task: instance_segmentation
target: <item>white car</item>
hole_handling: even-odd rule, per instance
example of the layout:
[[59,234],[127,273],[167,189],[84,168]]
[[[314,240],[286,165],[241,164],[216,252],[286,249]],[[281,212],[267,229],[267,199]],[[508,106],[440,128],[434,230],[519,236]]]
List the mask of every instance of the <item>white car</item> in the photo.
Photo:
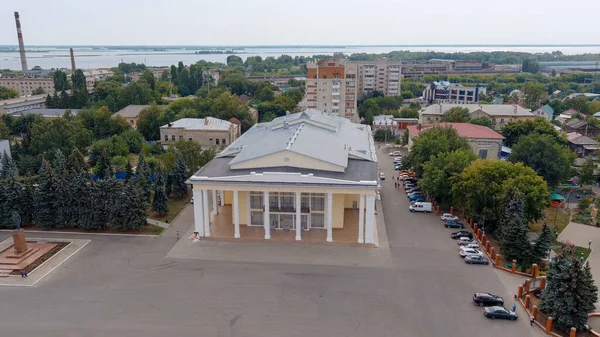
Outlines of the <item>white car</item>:
[[480,247],[478,243],[474,242],[470,243],[465,243],[464,245],[460,245],[460,248],[468,248],[478,250],[480,250]]
[[477,247],[479,247],[478,243],[476,241],[472,240],[468,240],[464,241],[459,241],[458,244],[460,246],[466,246],[473,245],[477,245]]
[[475,255],[484,256],[483,252],[480,251],[475,249],[469,248],[462,249],[462,246],[459,252],[459,255],[464,258],[466,256],[471,255]]
[[385,180],[385,174],[382,172],[380,172],[379,176],[380,180]]
[[444,221],[454,221],[458,220],[458,217],[453,215],[449,213],[445,213],[441,215],[441,220]]
[[395,164],[397,162],[401,162],[402,160],[402,158],[400,157],[395,157],[394,160]]
[[394,156],[398,157],[396,156],[401,156],[401,152],[399,151],[392,151],[394,152],[390,152],[389,154],[390,156]]
[[461,245],[461,243],[465,243],[466,242],[471,243],[476,242],[468,237],[463,236],[463,237],[458,238],[457,241],[458,244]]

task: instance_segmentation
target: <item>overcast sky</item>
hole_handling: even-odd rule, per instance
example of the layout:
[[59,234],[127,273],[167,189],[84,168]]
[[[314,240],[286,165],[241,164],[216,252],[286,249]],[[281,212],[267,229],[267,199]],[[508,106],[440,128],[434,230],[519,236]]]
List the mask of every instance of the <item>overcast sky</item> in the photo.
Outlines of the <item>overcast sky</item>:
[[599,44],[600,40],[598,25],[600,0],[511,0],[493,1],[459,0],[264,0],[159,0],[24,0],[7,2],[0,13],[0,45],[17,45],[13,11],[19,11],[26,45],[353,45],[376,44],[394,45],[411,44]]

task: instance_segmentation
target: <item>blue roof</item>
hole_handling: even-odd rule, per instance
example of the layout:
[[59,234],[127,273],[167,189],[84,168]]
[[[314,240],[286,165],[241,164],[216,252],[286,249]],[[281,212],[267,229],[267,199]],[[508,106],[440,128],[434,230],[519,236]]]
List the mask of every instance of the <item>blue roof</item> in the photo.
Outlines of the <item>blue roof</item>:
[[554,109],[549,105],[547,104],[543,106],[540,108],[546,112],[546,113],[550,114],[554,114]]

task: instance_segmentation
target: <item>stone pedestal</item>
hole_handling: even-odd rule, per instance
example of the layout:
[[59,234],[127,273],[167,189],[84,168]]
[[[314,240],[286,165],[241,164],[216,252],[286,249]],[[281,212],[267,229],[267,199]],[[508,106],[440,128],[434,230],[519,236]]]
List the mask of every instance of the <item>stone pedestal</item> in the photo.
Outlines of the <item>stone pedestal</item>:
[[24,230],[20,229],[21,230],[15,230],[12,235],[14,244],[14,252],[17,254],[22,254],[28,251]]

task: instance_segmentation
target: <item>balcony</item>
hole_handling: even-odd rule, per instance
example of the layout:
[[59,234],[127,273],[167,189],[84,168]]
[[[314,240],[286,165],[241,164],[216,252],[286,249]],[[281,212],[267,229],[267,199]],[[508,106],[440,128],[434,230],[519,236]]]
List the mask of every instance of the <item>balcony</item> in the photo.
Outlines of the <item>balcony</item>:
[[339,97],[337,98],[332,98],[332,103],[336,104],[334,103],[340,103],[340,101]]
[[332,96],[340,96],[341,93],[339,92],[332,92]]

